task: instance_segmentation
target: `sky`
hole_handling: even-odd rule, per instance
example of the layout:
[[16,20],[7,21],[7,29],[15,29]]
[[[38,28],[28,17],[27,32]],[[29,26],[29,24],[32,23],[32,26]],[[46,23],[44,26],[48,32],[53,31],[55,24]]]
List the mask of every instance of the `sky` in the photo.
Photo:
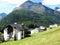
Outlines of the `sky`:
[[[9,14],[14,8],[19,6],[26,1],[28,0],[0,0],[0,13],[5,13]],[[40,2],[42,2],[42,4],[53,9],[56,7],[60,7],[60,0],[31,0],[31,1],[39,3]]]

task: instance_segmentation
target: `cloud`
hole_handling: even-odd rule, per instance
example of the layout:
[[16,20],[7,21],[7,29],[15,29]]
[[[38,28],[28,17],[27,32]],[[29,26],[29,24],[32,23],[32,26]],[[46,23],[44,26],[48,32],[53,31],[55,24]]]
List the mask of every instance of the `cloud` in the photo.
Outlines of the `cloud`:
[[60,0],[44,0],[41,2],[45,5],[59,5],[60,4]]
[[0,5],[11,5],[9,4],[13,5],[17,5],[15,6],[17,7],[26,1],[28,0],[0,0]]
[[60,9],[56,10],[59,11],[60,11]]
[[2,1],[12,4],[21,4],[26,1],[28,0],[2,0]]
[[0,2],[0,8],[6,6],[8,4],[3,3],[5,4],[1,4]]
[[0,4],[0,6],[3,6],[3,4]]
[[15,7],[20,5],[26,1],[28,0],[0,0],[0,14],[1,12],[10,13]]

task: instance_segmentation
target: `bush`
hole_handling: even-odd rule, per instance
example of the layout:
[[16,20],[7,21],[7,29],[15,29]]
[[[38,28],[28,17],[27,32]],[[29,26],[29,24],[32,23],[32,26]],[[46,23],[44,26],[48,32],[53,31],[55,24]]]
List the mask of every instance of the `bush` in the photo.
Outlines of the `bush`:
[[22,23],[24,24],[24,25],[30,28],[35,28],[39,26],[37,24],[30,21],[26,21]]
[[2,37],[4,37],[2,33],[0,31],[0,43],[4,41],[4,38]]

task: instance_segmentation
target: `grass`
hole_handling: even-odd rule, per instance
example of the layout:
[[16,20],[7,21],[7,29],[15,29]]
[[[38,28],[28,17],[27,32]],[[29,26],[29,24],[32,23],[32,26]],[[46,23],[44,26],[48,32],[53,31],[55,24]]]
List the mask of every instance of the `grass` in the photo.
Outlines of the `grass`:
[[56,28],[55,28],[42,32],[32,35],[30,36],[32,37],[27,38],[17,41],[12,41],[1,43],[0,45],[60,45],[60,26]]

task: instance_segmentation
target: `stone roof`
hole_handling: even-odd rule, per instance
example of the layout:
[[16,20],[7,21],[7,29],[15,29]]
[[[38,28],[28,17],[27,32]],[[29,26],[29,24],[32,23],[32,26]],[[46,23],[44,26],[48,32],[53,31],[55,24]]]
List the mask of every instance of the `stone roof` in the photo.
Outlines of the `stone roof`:
[[9,24],[7,27],[11,26],[12,27],[18,30],[29,30],[29,28],[25,26],[18,24]]

